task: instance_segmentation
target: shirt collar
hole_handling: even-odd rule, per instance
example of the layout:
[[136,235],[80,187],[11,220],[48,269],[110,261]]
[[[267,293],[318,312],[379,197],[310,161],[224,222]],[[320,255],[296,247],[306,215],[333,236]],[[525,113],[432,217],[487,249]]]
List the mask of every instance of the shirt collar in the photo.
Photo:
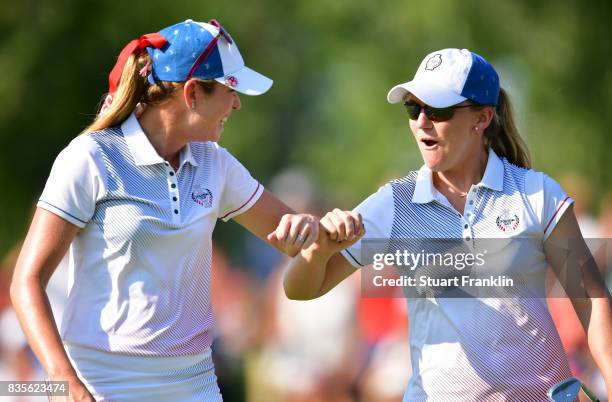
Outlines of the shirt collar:
[[[133,112],[121,125],[121,129],[128,147],[136,165],[138,166],[158,164],[165,161],[161,158],[150,142],[139,123]],[[180,166],[187,162],[194,166],[198,165],[192,153],[190,143],[188,143],[180,150]]]
[[486,187],[496,191],[503,191],[504,169],[504,165],[500,158],[495,153],[492,148],[489,148],[488,160],[486,168],[482,180],[476,185],[479,186]]
[[423,204],[428,203],[435,200],[435,189],[433,186],[432,173],[430,169],[424,164],[417,173],[415,188],[411,202]]
[[[415,188],[412,198],[412,202],[422,204],[428,203],[438,199],[438,192],[433,185],[432,171],[424,164],[417,173]],[[504,167],[503,163],[492,149],[489,149],[487,165],[482,180],[475,186],[481,186],[489,188],[498,191],[503,191],[503,185]]]
[[191,143],[188,143],[181,149],[180,154],[180,166],[183,166],[185,162],[189,162],[192,166],[198,166],[198,164],[196,160],[193,155],[191,148]]

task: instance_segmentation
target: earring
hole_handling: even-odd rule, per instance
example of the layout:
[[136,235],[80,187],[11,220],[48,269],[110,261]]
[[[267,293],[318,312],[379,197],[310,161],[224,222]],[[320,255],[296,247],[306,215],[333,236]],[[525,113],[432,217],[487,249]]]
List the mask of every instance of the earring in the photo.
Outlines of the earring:
[[477,132],[479,128],[480,127],[476,126],[474,128]]
[[192,101],[191,104],[191,110],[195,110],[196,106],[196,102],[194,101]]

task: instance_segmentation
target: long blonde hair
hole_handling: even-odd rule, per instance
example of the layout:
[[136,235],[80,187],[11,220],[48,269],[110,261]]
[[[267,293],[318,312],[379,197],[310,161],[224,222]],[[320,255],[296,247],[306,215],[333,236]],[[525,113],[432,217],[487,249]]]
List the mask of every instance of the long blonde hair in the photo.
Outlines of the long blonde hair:
[[[183,82],[158,81],[150,86],[146,76],[142,76],[140,71],[150,63],[150,55],[144,50],[140,55],[136,54],[130,55],[123,70],[119,84],[115,92],[112,96],[112,102],[106,109],[102,110],[107,94],[103,98],[97,115],[93,122],[83,130],[82,134],[105,129],[122,123],[134,110],[138,103],[149,105],[159,105],[168,99],[176,89],[182,87]],[[197,80],[206,94],[211,94],[215,87],[215,80]]]
[[512,106],[508,95],[504,89],[500,89],[498,105],[495,109],[495,113],[491,123],[484,132],[484,143],[487,148],[491,147],[499,157],[506,157],[508,161],[515,165],[527,168],[531,168],[531,161],[528,148],[517,129],[514,119]]

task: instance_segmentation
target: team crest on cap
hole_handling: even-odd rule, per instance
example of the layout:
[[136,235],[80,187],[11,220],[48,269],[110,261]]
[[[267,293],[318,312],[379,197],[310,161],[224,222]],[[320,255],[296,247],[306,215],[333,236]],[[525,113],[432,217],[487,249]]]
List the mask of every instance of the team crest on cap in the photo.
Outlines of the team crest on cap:
[[515,231],[519,224],[519,217],[515,214],[511,214],[508,210],[504,210],[502,214],[496,218],[496,223],[498,228],[503,232],[510,232]]
[[432,71],[436,68],[441,65],[442,61],[441,54],[435,54],[428,59],[426,63],[425,70],[429,70]]
[[209,189],[206,189],[202,190],[197,190],[193,192],[191,196],[192,200],[198,204],[207,208],[211,207],[213,203],[213,197],[212,193]]
[[225,85],[226,85],[233,88],[237,86],[238,84],[238,80],[235,76],[231,75],[225,78]]

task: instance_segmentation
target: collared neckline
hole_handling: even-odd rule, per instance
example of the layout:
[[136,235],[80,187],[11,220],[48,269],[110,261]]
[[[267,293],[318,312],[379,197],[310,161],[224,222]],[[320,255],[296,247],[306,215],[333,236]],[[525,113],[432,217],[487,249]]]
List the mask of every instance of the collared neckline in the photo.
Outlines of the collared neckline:
[[193,155],[191,147],[191,143],[188,143],[181,149],[180,154],[180,164],[181,168],[184,164],[184,163],[188,162],[193,166],[198,166],[198,164],[196,160]]
[[503,191],[504,169],[504,165],[501,159],[495,153],[492,148],[489,148],[488,160],[487,165],[485,171],[481,180],[476,186],[480,186],[489,188],[496,191]]
[[424,164],[418,171],[416,180],[414,194],[413,192],[412,202],[417,203],[423,204],[431,202],[436,199],[435,195],[436,191],[433,185],[432,171]]
[[[132,113],[121,125],[121,130],[123,134],[129,150],[137,166],[141,166],[157,164],[166,162],[157,152],[142,129],[134,113]],[[190,143],[187,143],[180,151],[180,167],[187,161],[193,166],[198,166],[191,149]]]
[[[417,173],[415,188],[412,198],[412,202],[422,204],[428,203],[438,199],[441,194],[437,190],[433,185],[432,171],[424,164]],[[504,164],[491,147],[489,148],[487,165],[481,181],[475,185],[485,187],[497,191],[503,191]]]

